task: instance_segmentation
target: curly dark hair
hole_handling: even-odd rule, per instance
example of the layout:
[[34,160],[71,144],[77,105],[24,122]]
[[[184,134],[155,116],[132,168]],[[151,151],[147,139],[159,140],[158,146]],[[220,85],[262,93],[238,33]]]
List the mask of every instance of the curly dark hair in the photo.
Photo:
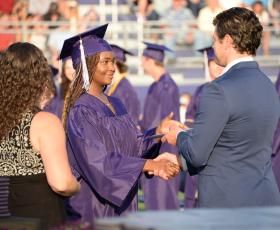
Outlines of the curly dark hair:
[[5,138],[13,127],[18,123],[24,114],[26,112],[33,109],[34,107],[38,107],[41,101],[48,98],[53,94],[54,90],[51,77],[51,70],[46,59],[43,54],[42,51],[35,46],[29,43],[23,43],[19,42],[11,45],[3,52],[1,53],[0,64],[0,117],[1,121],[0,124],[0,139]]
[[[66,130],[66,127],[67,117],[70,109],[81,95],[86,92],[86,90],[82,88],[83,84],[82,67],[82,63],[80,63],[76,66],[73,67],[76,71],[77,76],[76,77],[73,81],[68,90],[67,93],[64,104],[62,119],[63,125]],[[96,69],[96,67],[100,59],[100,56],[98,52],[97,54],[86,57],[86,62],[89,73],[89,78],[90,76],[89,82],[91,82],[95,73]]]
[[220,13],[214,18],[213,23],[216,28],[216,32],[219,39],[223,39],[226,34],[230,35],[233,40],[234,45],[236,50],[242,53],[247,53],[251,55],[256,55],[256,51],[260,44],[261,43],[263,27],[262,26],[254,12],[245,8],[238,7],[234,7]]

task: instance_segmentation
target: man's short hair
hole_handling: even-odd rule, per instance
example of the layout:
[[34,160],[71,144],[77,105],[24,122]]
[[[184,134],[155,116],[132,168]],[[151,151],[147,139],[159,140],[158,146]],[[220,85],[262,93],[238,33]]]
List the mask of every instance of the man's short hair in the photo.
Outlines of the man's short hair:
[[238,7],[234,7],[220,13],[214,18],[213,23],[216,28],[216,32],[219,39],[223,39],[226,34],[230,35],[233,40],[234,45],[235,49],[241,53],[247,53],[251,55],[256,55],[256,51],[260,44],[261,43],[263,28],[257,17],[254,12],[245,8]]

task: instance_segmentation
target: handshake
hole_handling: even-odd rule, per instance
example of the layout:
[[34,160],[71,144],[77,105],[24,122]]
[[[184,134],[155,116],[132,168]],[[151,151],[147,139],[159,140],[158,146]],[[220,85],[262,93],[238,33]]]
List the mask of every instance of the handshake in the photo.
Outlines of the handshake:
[[179,174],[181,166],[180,160],[179,159],[177,155],[166,152],[152,160],[147,160],[144,166],[144,171],[149,173],[147,174],[151,175],[158,176],[165,180],[168,180]]
[[[152,160],[149,160],[146,162],[149,169],[145,170],[145,166],[143,171],[147,171],[150,175],[153,175],[161,177],[163,179],[167,180],[179,174],[181,166],[181,161],[179,157],[177,155],[166,152],[160,155],[156,158]],[[167,117],[162,120],[160,124],[157,128],[156,130],[156,134],[158,135],[162,134],[163,135],[161,139],[162,142],[166,142],[172,145],[176,146],[176,141],[178,133],[185,130],[188,130],[189,128],[183,124],[177,121],[173,120],[172,121],[173,113],[170,113]]]

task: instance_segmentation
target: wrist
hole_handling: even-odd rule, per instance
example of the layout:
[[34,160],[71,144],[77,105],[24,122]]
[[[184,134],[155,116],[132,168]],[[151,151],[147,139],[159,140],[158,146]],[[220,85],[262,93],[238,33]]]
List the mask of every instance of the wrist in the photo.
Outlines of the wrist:
[[147,160],[146,161],[143,168],[143,172],[153,171],[154,167],[154,161],[149,159]]

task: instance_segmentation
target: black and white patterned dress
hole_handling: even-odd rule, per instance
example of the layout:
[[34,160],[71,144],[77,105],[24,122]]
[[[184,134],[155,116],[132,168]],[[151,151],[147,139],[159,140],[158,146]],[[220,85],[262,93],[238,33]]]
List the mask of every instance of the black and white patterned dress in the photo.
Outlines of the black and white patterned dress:
[[30,140],[30,127],[32,119],[39,110],[35,109],[36,110],[25,113],[19,124],[12,129],[7,138],[3,139],[0,143],[0,216],[9,216],[37,218],[41,220],[44,229],[48,229],[52,226],[58,225],[63,222],[65,214],[63,202],[62,198],[58,195],[54,193],[48,185],[43,163],[41,156],[32,146]]

